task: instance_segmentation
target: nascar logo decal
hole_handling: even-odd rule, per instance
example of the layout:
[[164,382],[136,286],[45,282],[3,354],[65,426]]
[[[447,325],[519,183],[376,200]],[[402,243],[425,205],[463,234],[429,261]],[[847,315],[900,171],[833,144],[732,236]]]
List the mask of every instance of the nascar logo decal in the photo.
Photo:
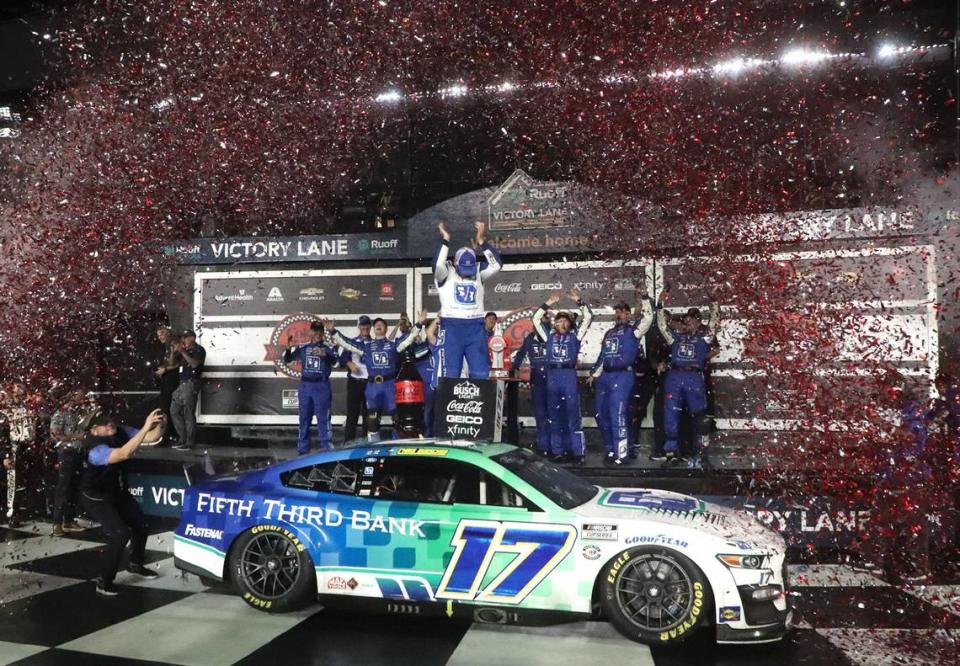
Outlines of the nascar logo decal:
[[[438,587],[436,597],[441,598],[518,604],[570,553],[577,534],[574,526],[555,524],[519,523],[465,519],[460,521],[451,542],[455,550]],[[481,583],[491,572],[491,566],[497,554],[511,554],[515,555],[481,591]]]

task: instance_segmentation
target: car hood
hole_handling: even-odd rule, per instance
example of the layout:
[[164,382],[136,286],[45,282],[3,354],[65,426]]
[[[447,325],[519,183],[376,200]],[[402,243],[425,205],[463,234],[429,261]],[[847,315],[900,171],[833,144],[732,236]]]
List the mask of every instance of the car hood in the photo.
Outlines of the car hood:
[[763,525],[749,513],[703,501],[693,496],[662,490],[635,488],[600,488],[600,492],[592,499],[574,510],[586,520],[609,521],[632,521],[686,527],[730,541],[737,541],[758,549],[767,549],[783,552],[786,544],[780,534]]

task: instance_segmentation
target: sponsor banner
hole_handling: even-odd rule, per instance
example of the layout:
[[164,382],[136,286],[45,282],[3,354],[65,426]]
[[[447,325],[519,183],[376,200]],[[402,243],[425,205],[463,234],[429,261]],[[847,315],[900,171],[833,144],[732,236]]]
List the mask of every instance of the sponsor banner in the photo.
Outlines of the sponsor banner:
[[222,264],[301,262],[319,262],[330,261],[400,259],[408,256],[406,238],[402,232],[306,236],[286,237],[240,237],[221,239],[197,239],[181,242],[164,248],[164,253],[175,257],[179,263],[205,265]]
[[303,312],[343,314],[398,313],[407,309],[407,276],[409,269],[384,269],[377,271],[358,269],[354,272],[316,275],[287,271],[278,276],[269,272],[231,273],[226,278],[221,274],[198,274],[200,291],[199,296],[202,316],[249,316],[277,315],[278,319]]
[[484,441],[501,441],[502,399],[503,383],[492,380],[484,380],[440,378],[435,394],[435,433],[439,439],[466,439]]
[[184,476],[142,474],[131,472],[128,479],[130,493],[139,503],[143,512],[147,515],[165,517],[178,517],[181,511],[185,488],[187,484]]

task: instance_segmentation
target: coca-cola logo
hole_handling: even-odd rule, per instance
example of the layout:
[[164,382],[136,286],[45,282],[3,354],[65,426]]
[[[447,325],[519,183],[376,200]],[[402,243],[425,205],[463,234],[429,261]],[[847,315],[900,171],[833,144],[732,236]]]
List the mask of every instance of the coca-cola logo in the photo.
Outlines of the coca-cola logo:
[[494,289],[495,293],[521,293],[522,287],[521,283],[517,282],[511,283],[505,283],[497,284]]
[[455,400],[451,400],[446,407],[448,412],[467,414],[482,414],[483,402],[478,400],[461,401]]
[[454,385],[453,392],[456,397],[462,399],[470,399],[478,397],[480,393],[480,389],[478,385],[468,382],[465,382]]

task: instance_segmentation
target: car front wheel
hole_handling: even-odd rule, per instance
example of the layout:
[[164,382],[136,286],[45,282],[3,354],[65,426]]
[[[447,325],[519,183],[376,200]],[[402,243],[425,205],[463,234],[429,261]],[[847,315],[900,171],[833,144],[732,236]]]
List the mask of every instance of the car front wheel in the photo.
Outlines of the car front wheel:
[[240,536],[231,551],[230,562],[232,577],[239,589],[243,599],[254,608],[268,612],[286,612],[302,607],[316,598],[315,574],[311,559],[303,544],[293,532],[276,525],[260,525],[252,528]]
[[688,638],[710,614],[711,596],[709,585],[704,575],[689,558],[669,549],[641,547],[624,551],[608,562],[601,571],[600,600],[605,615],[620,632],[632,640],[652,645],[667,645],[680,643]]

